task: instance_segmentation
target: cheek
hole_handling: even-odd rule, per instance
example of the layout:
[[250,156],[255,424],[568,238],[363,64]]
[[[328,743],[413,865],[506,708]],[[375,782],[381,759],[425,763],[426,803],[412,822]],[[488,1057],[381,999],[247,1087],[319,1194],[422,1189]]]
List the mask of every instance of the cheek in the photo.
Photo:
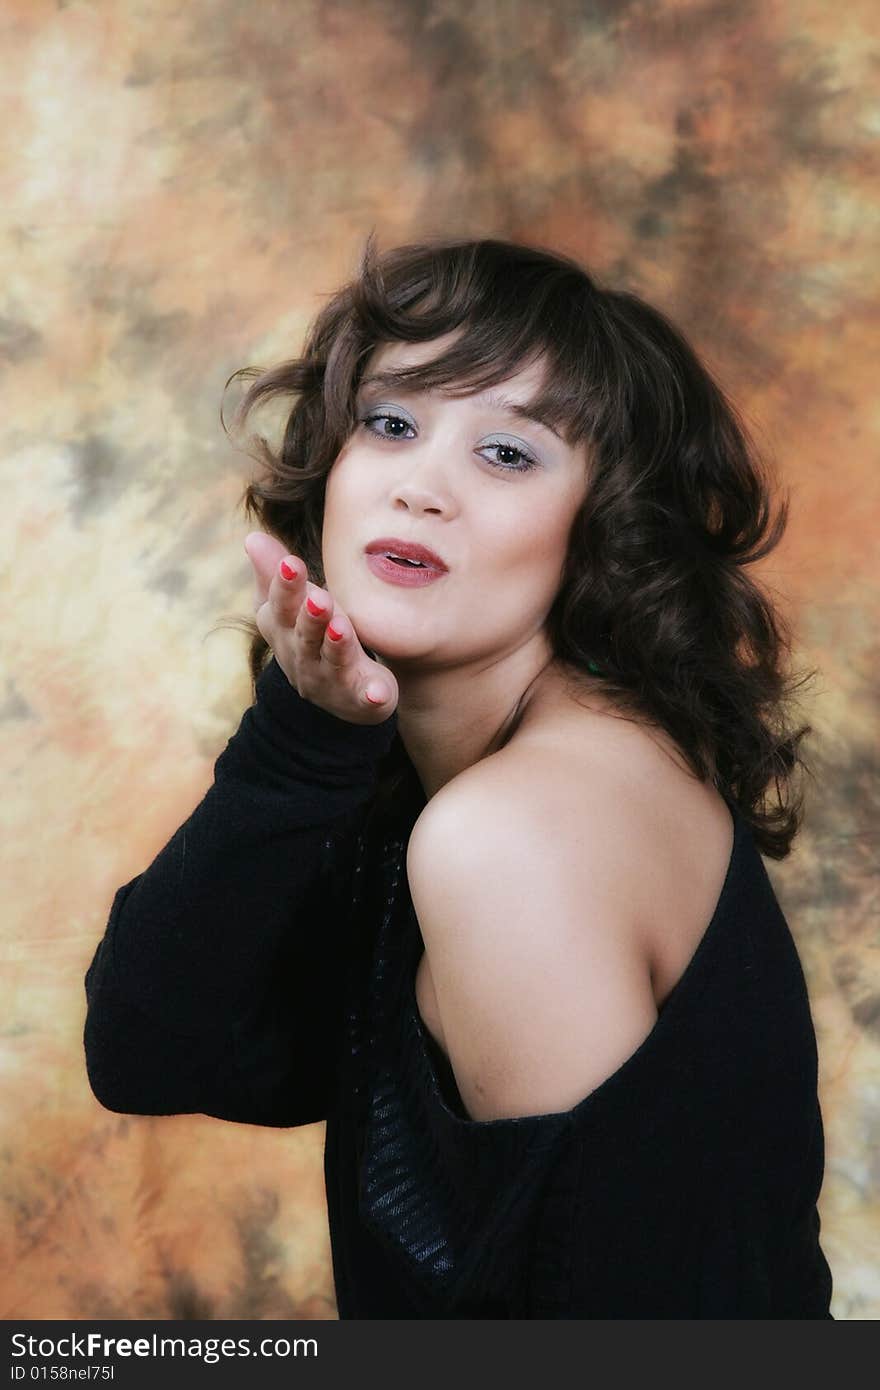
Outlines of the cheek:
[[512,598],[533,617],[549,610],[559,592],[563,579],[573,514],[557,506],[535,506],[505,546],[504,583]]
[[321,544],[326,584],[345,609],[356,598],[352,586],[358,582],[361,547],[370,539],[373,532],[365,532],[370,517],[375,514],[375,501],[368,496],[365,485],[369,480],[365,469],[357,467],[357,460],[349,456],[333,463],[325,485]]
[[323,525],[325,542],[340,542],[345,532],[350,526],[352,518],[358,514],[359,504],[357,484],[357,471],[346,466],[348,460],[339,459],[332,467],[325,484],[324,503],[324,520]]
[[557,507],[533,505],[524,512],[520,507],[508,517],[496,517],[486,528],[491,539],[486,558],[494,556],[493,564],[507,572],[511,570],[532,582],[555,578],[563,562],[571,522]]

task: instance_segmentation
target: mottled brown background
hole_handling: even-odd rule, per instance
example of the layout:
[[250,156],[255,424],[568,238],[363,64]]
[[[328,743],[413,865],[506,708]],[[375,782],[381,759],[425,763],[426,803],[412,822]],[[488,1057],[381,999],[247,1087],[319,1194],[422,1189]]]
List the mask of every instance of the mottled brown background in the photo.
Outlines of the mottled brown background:
[[769,867],[804,960],[818,1034],[827,1148],[822,1240],[835,1275],[834,1316],[871,1319],[880,1313],[880,1156],[877,853],[878,17],[872,0],[705,3],[330,0],[326,2],[4,0],[0,20],[4,82],[0,150],[0,366],[4,528],[3,815],[2,1308],[7,1318],[335,1317],[321,1170],[323,1126],[276,1132],[191,1117],[130,1119],[104,1112],[88,1091],[81,1051],[84,976],[116,887],[144,867],[199,800],[249,698],[241,635],[208,630],[225,614],[250,612],[250,569],[240,544],[248,526],[235,504],[250,464],[227,445],[217,421],[222,385],[235,367],[294,354],[307,322],[353,266],[371,227],[384,247],[428,233],[508,236],[555,245],[656,302],[679,321],[740,403],[793,494],[786,542],[761,572],[797,626],[799,660],[821,669],[807,704],[821,778],[793,856]]

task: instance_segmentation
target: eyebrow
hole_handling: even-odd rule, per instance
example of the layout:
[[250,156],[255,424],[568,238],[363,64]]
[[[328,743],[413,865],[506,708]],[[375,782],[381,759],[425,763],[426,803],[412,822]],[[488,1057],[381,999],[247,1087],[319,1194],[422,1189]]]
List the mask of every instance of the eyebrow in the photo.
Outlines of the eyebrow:
[[[485,405],[487,409],[501,411],[543,427],[551,432],[554,436],[562,441],[562,437],[548,416],[529,403],[520,403],[500,395],[491,395],[486,398]],[[431,388],[420,390],[398,384],[388,375],[379,373],[366,377],[361,381],[359,390],[372,385],[380,385],[393,389],[401,395],[437,394]]]

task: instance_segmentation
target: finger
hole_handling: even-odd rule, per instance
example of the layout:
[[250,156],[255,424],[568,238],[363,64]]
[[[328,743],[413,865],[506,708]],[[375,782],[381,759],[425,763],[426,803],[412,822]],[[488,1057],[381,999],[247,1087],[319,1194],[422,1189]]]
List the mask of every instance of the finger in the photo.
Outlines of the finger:
[[262,571],[260,540],[260,533],[251,533],[245,538],[244,547],[245,551],[251,564],[254,583],[253,596],[253,609],[256,614],[268,596],[268,583]]
[[255,608],[268,599],[272,579],[279,561],[286,553],[286,548],[279,540],[263,532],[253,531],[245,537],[244,548],[252,565],[255,581]]
[[275,618],[283,626],[294,628],[307,591],[306,567],[302,560],[292,554],[285,554],[276,564],[268,593],[268,598]]
[[361,662],[362,650],[350,621],[339,607],[334,605],[331,617],[324,625],[324,637],[320,651],[321,659],[331,666],[341,671],[353,669]]
[[361,701],[371,706],[377,706],[390,702],[394,696],[386,681],[374,676],[358,674],[364,660],[365,654],[351,622],[338,606],[334,606],[332,616],[325,626],[324,639],[320,652],[322,661],[351,679]]
[[306,591],[296,621],[296,634],[300,638],[306,655],[316,660],[320,658],[325,635],[325,629],[332,616],[334,606],[332,598],[327,591],[310,582],[306,582]]
[[277,627],[272,620],[271,610],[268,604],[264,603],[257,606],[255,602],[255,625],[269,646],[274,652],[276,639]]
[[367,705],[378,707],[390,703],[394,696],[383,683],[375,679],[370,679],[367,683],[361,697]]

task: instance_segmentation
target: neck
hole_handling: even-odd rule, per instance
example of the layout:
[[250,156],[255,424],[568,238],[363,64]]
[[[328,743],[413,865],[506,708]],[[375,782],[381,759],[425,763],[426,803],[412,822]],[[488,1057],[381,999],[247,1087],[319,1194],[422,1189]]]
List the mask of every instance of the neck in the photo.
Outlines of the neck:
[[397,730],[428,799],[458,775],[505,745],[518,729],[528,708],[553,676],[553,662],[544,642],[536,642],[481,666],[470,665],[436,670],[410,670],[387,661],[398,682]]

